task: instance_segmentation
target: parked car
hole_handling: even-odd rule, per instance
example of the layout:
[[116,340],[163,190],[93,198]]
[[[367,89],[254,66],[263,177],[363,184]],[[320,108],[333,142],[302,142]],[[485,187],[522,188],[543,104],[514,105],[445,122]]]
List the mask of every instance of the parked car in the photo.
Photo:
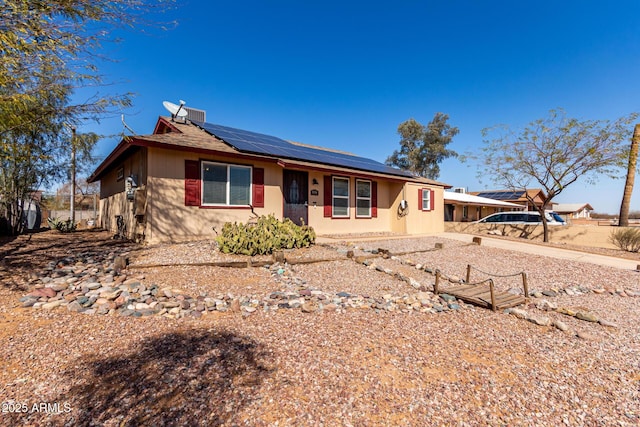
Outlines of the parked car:
[[[498,224],[512,224],[519,225],[517,224],[530,225],[542,225],[542,220],[538,211],[527,211],[517,212],[503,212],[492,214],[475,222],[477,223]],[[562,218],[556,212],[547,211],[546,214],[547,224],[553,226],[566,224]]]

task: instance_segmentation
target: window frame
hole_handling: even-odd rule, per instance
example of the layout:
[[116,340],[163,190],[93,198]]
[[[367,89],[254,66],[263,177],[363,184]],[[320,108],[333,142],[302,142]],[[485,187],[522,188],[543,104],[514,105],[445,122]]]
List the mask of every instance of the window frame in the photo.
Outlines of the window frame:
[[[361,179],[356,178],[355,197],[355,214],[356,218],[372,218],[372,198],[373,186],[371,180]],[[369,197],[358,197],[358,183],[367,183],[369,186]],[[357,202],[363,200],[368,201],[368,215],[359,215],[358,212],[359,207]]]
[[[428,188],[423,188],[422,190],[421,205],[421,210],[424,211],[431,211],[431,190]],[[425,208],[425,201],[427,202]]]
[[[342,176],[332,176],[331,207],[332,205],[332,218],[343,218],[347,219],[350,218],[350,205],[349,207],[350,199],[350,178]],[[335,191],[336,185],[335,187],[336,180],[347,180],[347,195],[345,196],[340,195],[336,196]],[[347,211],[346,215],[336,215],[336,207],[335,200],[338,199],[347,199]]]
[[[251,206],[253,195],[253,166],[212,161],[202,160],[200,163],[200,173],[202,185],[201,186],[201,200],[200,205],[203,207],[225,207],[234,208]],[[205,170],[206,165],[223,166],[226,168],[225,199],[225,203],[207,203],[205,200],[205,185],[207,181],[205,179]],[[230,198],[231,184],[230,180],[231,168],[245,169],[249,169],[248,192],[248,203],[244,204],[230,204]]]

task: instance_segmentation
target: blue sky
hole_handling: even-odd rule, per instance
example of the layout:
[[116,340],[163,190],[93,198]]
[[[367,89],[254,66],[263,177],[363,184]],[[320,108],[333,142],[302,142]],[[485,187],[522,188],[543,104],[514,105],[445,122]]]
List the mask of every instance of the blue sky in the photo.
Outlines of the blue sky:
[[[166,114],[161,101],[186,100],[187,106],[207,110],[207,121],[268,134],[315,145],[345,150],[383,162],[398,146],[397,125],[411,117],[426,125],[438,111],[446,113],[461,132],[448,147],[462,154],[475,151],[482,145],[481,129],[504,123],[519,128],[557,108],[564,108],[570,116],[585,119],[615,119],[640,109],[640,25],[640,1],[628,0],[610,2],[592,1],[383,1],[206,1],[182,0],[174,9],[150,20],[178,22],[170,31],[147,29],[146,34],[133,31],[122,32],[123,42],[105,47],[106,55],[119,61],[99,65],[106,81],[116,83],[99,89],[100,93],[135,92],[134,107],[124,112],[126,123],[139,134],[151,133],[158,116]],[[594,186],[576,182],[555,200],[567,203],[589,202],[597,212],[618,213],[624,181],[602,179]],[[496,187],[485,177],[479,183],[475,167],[451,158],[442,163],[440,181],[474,190]],[[105,135],[123,132],[119,116],[85,128]],[[97,155],[106,156],[119,140],[115,137],[100,141]],[[640,210],[640,181],[631,203],[632,210]]]

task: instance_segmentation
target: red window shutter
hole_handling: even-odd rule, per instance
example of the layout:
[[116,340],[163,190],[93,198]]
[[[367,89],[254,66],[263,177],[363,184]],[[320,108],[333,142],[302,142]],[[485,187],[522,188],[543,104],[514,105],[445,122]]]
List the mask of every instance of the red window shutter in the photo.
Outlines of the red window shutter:
[[434,190],[429,190],[430,192],[429,201],[430,199],[430,210],[433,211],[434,209],[435,203]]
[[418,210],[423,210],[423,205],[422,201],[423,193],[423,189],[419,189],[418,192]]
[[252,201],[254,207],[264,207],[264,168],[253,168],[253,178]]
[[324,217],[332,217],[332,180],[331,176],[324,176]]
[[371,184],[371,216],[375,218],[376,216],[377,218],[377,182],[373,181]]
[[200,167],[200,162],[192,160],[185,160],[185,206],[200,206],[201,202],[201,190]]

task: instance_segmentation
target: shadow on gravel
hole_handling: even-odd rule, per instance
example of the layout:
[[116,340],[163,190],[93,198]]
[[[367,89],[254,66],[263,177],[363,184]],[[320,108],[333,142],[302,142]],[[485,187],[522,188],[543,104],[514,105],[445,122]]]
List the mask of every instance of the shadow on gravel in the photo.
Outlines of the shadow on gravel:
[[66,422],[76,425],[161,426],[178,425],[193,426],[198,425],[217,426],[229,423],[240,424],[238,416],[246,405],[255,400],[264,378],[272,372],[262,364],[267,359],[262,345],[250,339],[227,332],[211,332],[199,330],[161,335],[143,340],[139,348],[134,352],[120,356],[84,361],[67,372],[70,381],[74,383],[67,395],[57,400],[71,403],[72,409]]
[[10,289],[17,289],[10,282],[15,280],[15,276],[28,274],[44,267],[51,261],[57,261],[69,256],[81,254],[86,257],[97,257],[101,259],[111,252],[124,249],[130,252],[140,246],[132,242],[110,239],[107,233],[100,231],[79,231],[71,233],[59,233],[55,231],[45,232],[19,236],[10,240],[5,240],[0,247],[0,285]]

